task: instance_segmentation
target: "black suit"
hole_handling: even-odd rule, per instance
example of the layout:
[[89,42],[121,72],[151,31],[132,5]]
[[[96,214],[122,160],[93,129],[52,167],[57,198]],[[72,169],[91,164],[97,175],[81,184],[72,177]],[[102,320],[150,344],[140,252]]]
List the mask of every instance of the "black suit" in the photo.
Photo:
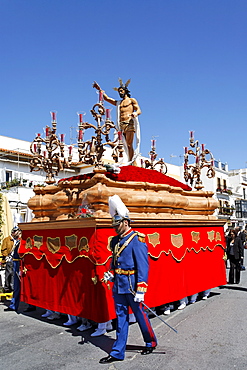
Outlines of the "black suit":
[[243,248],[240,236],[236,236],[236,237],[232,246],[231,244],[232,240],[228,238],[227,251],[227,255],[230,261],[229,282],[229,283],[234,284],[234,274],[235,276],[235,282],[238,284],[240,281],[241,262],[241,258],[243,255]]

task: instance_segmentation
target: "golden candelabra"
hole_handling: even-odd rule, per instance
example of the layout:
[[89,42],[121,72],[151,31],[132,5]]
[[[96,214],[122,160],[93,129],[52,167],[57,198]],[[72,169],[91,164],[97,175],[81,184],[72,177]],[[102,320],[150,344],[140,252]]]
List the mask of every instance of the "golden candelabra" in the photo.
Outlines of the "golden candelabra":
[[147,159],[143,161],[143,159],[141,159],[141,167],[148,168],[154,170],[157,165],[158,168],[158,166],[160,167],[159,171],[164,174],[168,173],[167,172],[167,167],[162,157],[157,162],[156,160],[157,156],[156,149],[156,140],[152,139],[151,142],[151,150],[149,153],[149,155],[150,159]]
[[[212,153],[207,149],[205,149],[205,144],[199,144],[198,140],[194,141],[194,131],[190,131],[190,147],[196,149],[192,150],[185,146],[184,163],[184,177],[185,181],[190,183],[191,186],[193,186],[193,182],[195,181],[194,189],[200,190],[204,187],[201,180],[201,172],[204,167],[208,168],[206,175],[208,178],[212,178],[215,176],[214,163],[214,159]],[[189,165],[189,155],[195,156],[195,163]],[[210,158],[208,161],[206,158],[209,154]]]
[[52,127],[46,126],[45,131],[45,138],[42,138],[39,132],[33,141],[30,146],[30,150],[33,155],[33,157],[30,162],[30,171],[37,171],[44,170],[46,173],[46,184],[52,184],[56,182],[54,175],[58,176],[58,172],[70,167],[72,159],[72,146],[68,147],[69,154],[66,160],[64,152],[65,147],[64,138],[65,134],[61,134],[60,141],[56,134],[57,125],[55,112],[51,112],[52,118]]
[[[79,122],[78,143],[79,161],[90,165],[94,165],[98,169],[104,169],[104,164],[102,159],[106,146],[111,147],[112,151],[112,157],[116,163],[119,158],[123,157],[123,150],[122,132],[117,132],[116,126],[114,124],[111,120],[110,109],[105,109],[103,102],[103,92],[100,91],[99,96],[99,102],[94,105],[91,111],[91,113],[94,118],[96,122],[96,125],[87,122],[83,122],[83,114],[79,114]],[[91,128],[94,130],[95,134],[90,138],[92,139],[83,142],[84,131]],[[114,139],[110,141],[110,132],[113,128],[115,131]],[[105,115],[105,119],[103,118]]]

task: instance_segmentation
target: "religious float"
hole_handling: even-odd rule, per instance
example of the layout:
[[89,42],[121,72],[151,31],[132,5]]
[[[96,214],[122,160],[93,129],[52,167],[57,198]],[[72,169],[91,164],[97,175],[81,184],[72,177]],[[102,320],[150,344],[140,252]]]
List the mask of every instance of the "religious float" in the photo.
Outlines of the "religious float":
[[[93,166],[92,172],[64,179],[55,184],[54,175],[62,168],[69,165],[72,159],[70,147],[68,159],[64,157],[64,142],[56,137],[56,119],[53,112],[52,128],[47,127],[45,140],[39,134],[30,146],[34,157],[30,164],[32,170],[44,169],[47,173],[47,185],[34,187],[35,196],[29,200],[29,205],[35,216],[32,222],[19,225],[23,233],[21,246],[19,252],[22,259],[22,300],[33,305],[93,320],[97,322],[104,322],[115,317],[115,313],[110,282],[106,284],[102,280],[104,272],[109,269],[111,258],[110,241],[114,233],[108,208],[108,197],[117,194],[128,208],[133,228],[146,235],[145,239],[148,246],[150,269],[148,290],[145,296],[145,302],[148,306],[155,307],[226,283],[226,276],[224,256],[225,240],[222,220],[217,220],[213,214],[218,205],[211,192],[204,191],[200,178],[201,169],[206,166],[209,178],[214,175],[212,154],[197,143],[191,132],[190,143],[191,149],[185,148],[184,172],[185,178],[192,185],[195,179],[195,189],[166,175],[166,166],[163,160],[156,161],[155,141],[153,141],[149,159],[139,161],[141,166],[131,165],[133,161],[138,162],[138,154],[135,150],[127,160],[127,165],[123,165],[122,158],[128,143],[128,137],[118,124],[111,121],[109,111],[105,110],[103,100],[109,97],[99,88],[99,101],[91,111],[96,121],[96,126],[83,121],[83,117],[79,115],[78,149],[80,162]],[[106,144],[111,147],[114,162],[106,165],[103,156]],[[88,128],[94,129],[95,133],[91,140],[83,141],[83,135]],[[129,105],[134,112],[139,111],[135,101]],[[195,156],[195,164],[189,164],[189,155]],[[47,156],[42,155],[42,145],[46,146]],[[114,139],[110,140],[109,132],[115,130]],[[128,87],[120,82],[120,88]],[[211,160],[205,159],[208,154]]]

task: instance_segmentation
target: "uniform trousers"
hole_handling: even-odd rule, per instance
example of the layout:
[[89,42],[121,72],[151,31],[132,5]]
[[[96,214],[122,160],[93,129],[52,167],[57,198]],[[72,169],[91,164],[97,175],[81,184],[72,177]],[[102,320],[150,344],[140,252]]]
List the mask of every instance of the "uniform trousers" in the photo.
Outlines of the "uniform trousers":
[[19,306],[20,300],[20,277],[19,275],[20,261],[13,261],[14,280],[14,284],[13,297],[9,306],[12,309],[16,311],[17,311]]
[[135,316],[143,336],[144,342],[146,343],[146,347],[156,347],[157,343],[157,339],[156,338],[148,317],[143,307],[142,303],[136,302],[134,301],[134,297],[131,293],[129,294],[122,294],[114,293],[114,298],[117,320],[116,336],[117,336],[116,340],[113,345],[110,355],[121,360],[125,359],[124,358],[128,335],[129,321],[129,308],[130,306]]

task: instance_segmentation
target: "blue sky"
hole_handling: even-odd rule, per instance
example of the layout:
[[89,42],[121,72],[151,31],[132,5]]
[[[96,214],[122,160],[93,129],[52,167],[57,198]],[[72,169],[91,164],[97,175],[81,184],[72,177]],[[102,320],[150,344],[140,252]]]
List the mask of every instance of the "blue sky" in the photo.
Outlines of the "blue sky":
[[195,130],[195,137],[213,153],[214,157],[228,163],[230,168],[244,168],[247,161],[246,129],[247,109],[246,98],[247,76],[247,0],[127,0],[123,1],[113,0],[0,0],[0,45],[1,51],[0,66],[1,80],[0,113],[1,135],[32,141],[37,132],[50,123],[50,110],[57,110],[58,133],[66,133],[66,143],[69,143],[78,121],[76,112],[81,111],[87,112],[85,119],[94,122],[89,110],[98,99],[92,84],[95,79],[109,95],[117,99],[118,95],[112,88],[117,87],[119,76],[125,81],[131,77],[131,95],[137,99],[142,110],[140,121],[142,138],[141,151],[144,156],[148,154],[152,137],[157,138],[157,154],[169,163],[180,164],[184,146],[189,146],[189,130]]

